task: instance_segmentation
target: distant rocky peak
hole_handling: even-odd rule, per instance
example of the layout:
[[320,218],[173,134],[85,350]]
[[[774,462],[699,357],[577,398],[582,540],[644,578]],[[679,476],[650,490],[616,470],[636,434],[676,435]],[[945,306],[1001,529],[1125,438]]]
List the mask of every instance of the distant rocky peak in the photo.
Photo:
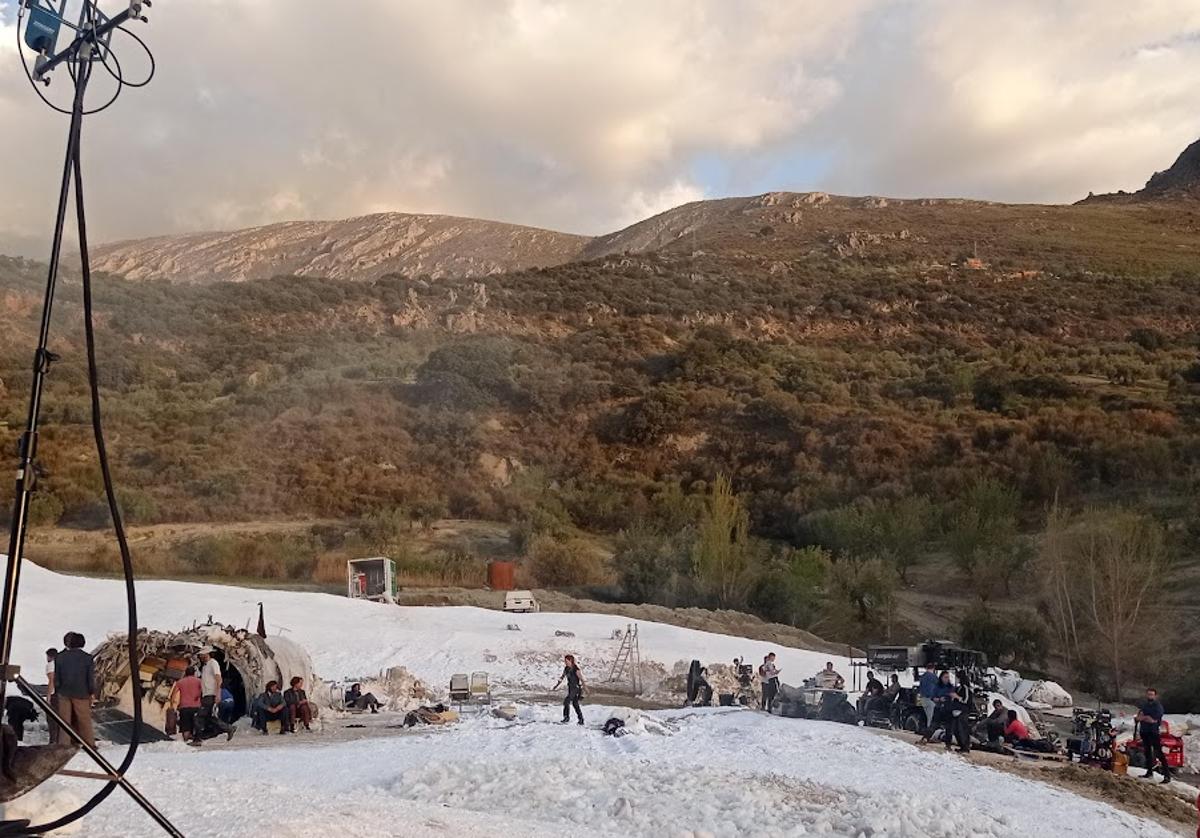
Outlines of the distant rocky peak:
[[1200,139],[1188,146],[1169,169],[1156,173],[1150,178],[1142,192],[1148,196],[1157,195],[1184,195],[1200,197]]

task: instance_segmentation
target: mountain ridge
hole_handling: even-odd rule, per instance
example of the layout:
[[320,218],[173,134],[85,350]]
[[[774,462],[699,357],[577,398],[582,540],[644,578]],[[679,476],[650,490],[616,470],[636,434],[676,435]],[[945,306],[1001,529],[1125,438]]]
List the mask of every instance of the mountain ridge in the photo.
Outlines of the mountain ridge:
[[168,235],[110,243],[94,248],[93,268],[135,279],[165,278],[192,281],[241,281],[285,274],[319,275],[337,279],[353,279],[388,273],[427,274],[437,279],[448,275],[475,276],[562,263],[575,257],[589,241],[588,237],[508,223],[433,214],[382,213],[328,221],[289,221],[232,231]]
[[[607,234],[592,237],[490,220],[431,214],[383,213],[338,220],[291,221],[232,231],[169,235],[104,244],[94,250],[94,268],[138,280],[157,278],[186,282],[241,281],[284,275],[308,275],[350,280],[371,280],[390,273],[443,279],[452,276],[470,278],[669,248],[697,251],[712,246],[783,250],[791,258],[820,253],[861,256],[879,246],[916,252],[918,244],[933,243],[924,253],[930,260],[962,260],[990,239],[999,250],[1007,249],[1004,231],[992,221],[1015,211],[1031,226],[1039,213],[1064,226],[1086,205],[1144,205],[1200,198],[1200,144],[1199,140],[1184,150],[1170,168],[1154,174],[1140,192],[1090,196],[1072,205],[1012,204],[961,198],[905,198],[840,196],[822,192],[775,191],[752,196],[713,198],[681,205]],[[978,215],[981,221],[967,239],[955,215]]]

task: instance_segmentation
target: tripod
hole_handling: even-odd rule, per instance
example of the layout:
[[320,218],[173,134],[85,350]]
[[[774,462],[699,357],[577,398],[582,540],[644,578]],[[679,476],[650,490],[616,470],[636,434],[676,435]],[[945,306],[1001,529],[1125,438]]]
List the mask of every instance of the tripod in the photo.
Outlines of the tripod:
[[93,2],[85,2],[75,37],[66,49],[37,63],[39,78],[65,62],[74,81],[74,92],[37,348],[35,352],[27,423],[19,445],[19,461],[0,616],[0,663],[5,677],[0,683],[0,701],[4,697],[5,685],[10,680],[51,720],[102,769],[102,773],[75,772],[71,774],[107,781],[104,787],[80,808],[49,823],[31,826],[26,822],[0,822],[0,835],[26,835],[51,831],[80,818],[105,799],[118,785],[170,835],[183,837],[181,832],[124,777],[136,751],[141,703],[140,683],[134,680],[134,731],[129,751],[119,767],[113,766],[92,744],[84,740],[20,674],[19,668],[11,665],[14,623],[30,505],[38,477],[37,454],[38,430],[45,379],[58,356],[49,350],[50,325],[59,269],[68,199],[73,184],[82,270],[89,376],[92,395],[93,423],[106,492],[125,563],[127,592],[130,608],[130,652],[132,673],[136,673],[136,609],[133,597],[131,563],[109,470],[100,422],[92,313],[91,284],[82,183],[80,141],[86,91],[95,63],[103,60],[108,37],[125,22],[139,17],[141,4],[135,4],[112,18],[100,21]]

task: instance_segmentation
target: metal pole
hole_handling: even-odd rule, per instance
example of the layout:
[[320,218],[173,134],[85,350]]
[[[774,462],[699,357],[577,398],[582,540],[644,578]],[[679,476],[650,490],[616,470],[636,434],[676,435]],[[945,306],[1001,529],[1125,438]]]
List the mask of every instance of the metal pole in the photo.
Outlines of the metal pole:
[[107,775],[104,779],[117,784],[170,835],[176,838],[184,838],[183,834],[122,774],[91,744],[83,740],[80,734],[64,720],[43,696],[39,693],[21,675],[16,675],[14,680],[22,692],[26,694],[44,713],[58,725],[60,730],[66,732],[83,751],[104,770]]
[[[78,145],[84,108],[84,96],[90,72],[90,63],[77,63],[78,74],[72,110],[42,312],[38,346],[34,356],[32,385],[26,427],[19,444],[19,459],[2,602],[0,606],[0,665],[7,674],[11,656],[15,615],[30,503],[36,482],[35,466],[41,403],[45,380],[51,363],[58,359],[48,348],[52,311],[58,275],[67,205],[74,157]],[[0,682],[0,701],[4,697],[5,685]]]

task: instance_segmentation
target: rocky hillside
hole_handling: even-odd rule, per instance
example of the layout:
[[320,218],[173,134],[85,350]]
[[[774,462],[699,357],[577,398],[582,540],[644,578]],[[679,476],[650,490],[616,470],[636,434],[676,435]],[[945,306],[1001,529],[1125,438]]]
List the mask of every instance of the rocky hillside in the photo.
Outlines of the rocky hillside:
[[1122,191],[1100,195],[1091,194],[1079,203],[1098,202],[1132,202],[1139,201],[1200,199],[1200,139],[1185,148],[1170,168],[1154,173],[1147,182],[1144,188],[1132,194]]
[[220,280],[243,281],[281,275],[314,275],[337,279],[365,279],[387,274],[476,277],[506,271],[560,264],[575,258],[589,241],[586,237],[497,222],[448,216],[386,213],[335,221],[306,221],[275,224],[238,231],[166,236],[108,244],[95,249],[94,268],[136,279],[162,278],[192,282]]

